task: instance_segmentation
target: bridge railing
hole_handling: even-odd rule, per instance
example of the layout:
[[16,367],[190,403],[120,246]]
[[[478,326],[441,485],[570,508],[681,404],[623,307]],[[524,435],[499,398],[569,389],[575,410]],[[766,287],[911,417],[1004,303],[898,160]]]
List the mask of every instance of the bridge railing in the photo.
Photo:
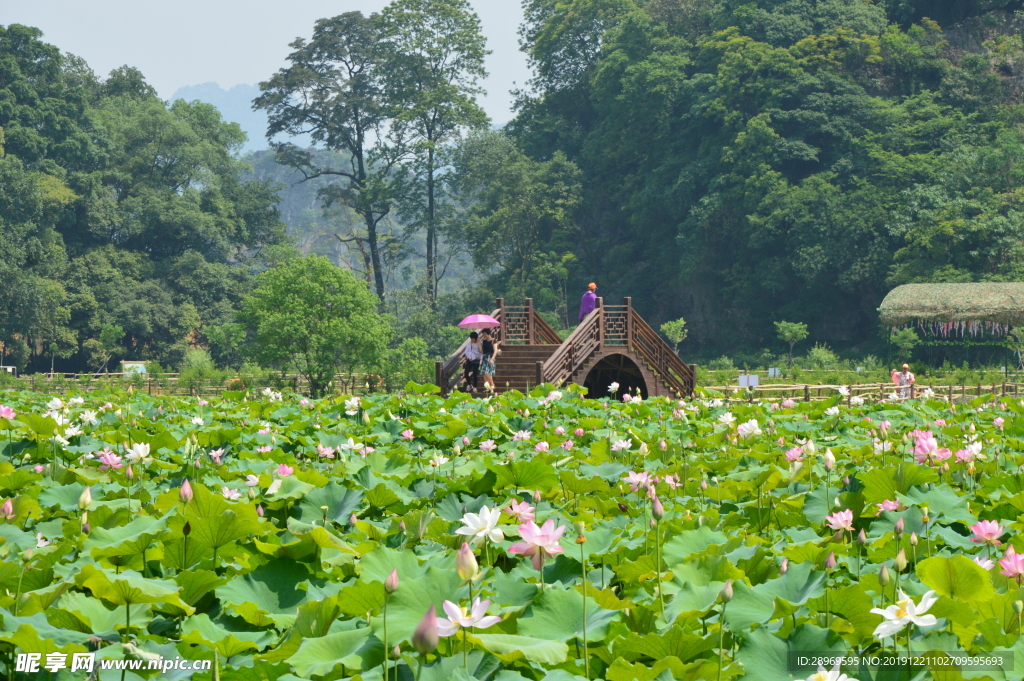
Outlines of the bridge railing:
[[676,353],[661,336],[650,327],[642,317],[632,311],[631,305],[628,301],[629,308],[631,347],[648,363],[661,379],[680,395],[689,395],[693,393],[696,383],[696,376],[692,368],[680,359]]
[[541,372],[543,381],[560,385],[574,376],[593,353],[601,347],[603,318],[600,305],[592,310],[543,365]]

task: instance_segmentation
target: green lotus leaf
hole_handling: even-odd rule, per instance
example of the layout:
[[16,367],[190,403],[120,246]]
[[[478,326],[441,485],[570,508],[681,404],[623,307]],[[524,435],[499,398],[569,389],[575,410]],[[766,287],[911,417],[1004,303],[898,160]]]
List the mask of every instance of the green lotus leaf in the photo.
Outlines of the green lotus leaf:
[[712,546],[726,543],[727,537],[724,533],[715,531],[705,526],[696,529],[681,532],[662,545],[662,559],[665,565],[672,566],[683,562],[695,554],[702,553]]
[[350,669],[367,670],[380,665],[383,659],[383,644],[374,636],[369,628],[357,629],[329,634],[323,637],[304,639],[298,651],[285,661],[294,668],[299,677],[319,676],[329,674],[340,664]]
[[103,599],[116,605],[132,605],[142,603],[165,603],[176,606],[190,613],[194,610],[179,598],[179,586],[170,580],[147,579],[133,570],[127,570],[117,573],[111,570],[98,568],[91,564],[85,564],[75,580],[80,587],[89,589],[95,597]]
[[140,516],[126,525],[108,529],[100,527],[94,528],[85,543],[84,548],[96,559],[114,556],[128,556],[139,554],[152,545],[157,538],[166,531],[167,525],[166,519],[149,516]]
[[[347,523],[350,515],[363,504],[363,491],[347,488],[333,481],[324,487],[313,489],[304,496],[298,505],[300,520],[305,523],[322,522],[325,513],[328,521]],[[323,506],[329,507],[325,512]]]
[[194,615],[185,619],[181,627],[183,642],[202,646],[209,649],[217,651],[222,657],[229,658],[250,650],[257,650],[271,643],[274,637],[267,632],[256,632],[228,631],[218,624],[211,621],[207,614],[203,613]]
[[789,663],[790,652],[806,652],[813,651],[815,655],[843,654],[847,652],[847,645],[834,631],[822,629],[808,624],[803,624],[793,631],[787,639],[783,639],[764,628],[758,628],[744,635],[737,658],[743,665],[745,672],[744,681],[792,681],[796,679],[804,679],[816,669],[804,672],[790,672]]
[[261,627],[275,626],[288,627],[294,623],[298,606],[306,602],[306,592],[298,588],[299,584],[309,579],[310,575],[305,567],[288,559],[278,558],[245,575],[238,575],[216,589],[216,595],[228,609],[254,626]]
[[944,556],[935,556],[917,563],[916,575],[931,589],[944,596],[974,604],[992,599],[995,594],[992,584],[991,574],[968,557],[962,554],[957,554],[950,557]]
[[568,655],[568,647],[564,642],[556,640],[532,638],[527,636],[504,634],[480,634],[470,637],[504,662],[512,662],[525,659],[529,662],[545,665],[556,665],[562,663]]
[[[583,611],[584,599],[581,592],[571,589],[562,589],[552,586],[543,590],[526,609],[523,615],[518,621],[518,632],[525,636],[538,639],[565,641],[575,637],[582,640],[584,617]],[[609,624],[619,615],[616,611],[606,610],[598,606],[592,598],[587,598],[586,609],[587,637],[589,641],[600,641],[606,636]]]

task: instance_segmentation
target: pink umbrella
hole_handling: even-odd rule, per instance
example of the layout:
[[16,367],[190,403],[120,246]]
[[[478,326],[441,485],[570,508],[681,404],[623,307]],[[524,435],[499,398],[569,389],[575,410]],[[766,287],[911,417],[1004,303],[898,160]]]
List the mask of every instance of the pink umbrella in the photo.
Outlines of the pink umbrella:
[[458,327],[466,329],[477,329],[492,328],[500,326],[500,322],[489,315],[483,314],[475,314],[467,317],[458,324]]

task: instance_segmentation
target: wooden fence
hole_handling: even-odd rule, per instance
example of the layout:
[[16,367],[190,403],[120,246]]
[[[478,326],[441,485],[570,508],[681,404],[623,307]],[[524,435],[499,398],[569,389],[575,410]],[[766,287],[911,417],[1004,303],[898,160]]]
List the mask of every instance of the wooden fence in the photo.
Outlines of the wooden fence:
[[[841,387],[848,390],[847,403],[856,397],[869,401],[879,401],[887,399],[894,393],[900,395],[902,389],[890,382],[845,385],[797,384],[768,384],[751,388],[732,386],[701,386],[699,390],[718,392],[730,400],[741,401],[752,401],[756,399],[792,399],[806,401],[821,400],[833,398]],[[920,397],[923,391],[929,390],[938,398],[953,401],[957,399],[966,399],[987,395],[1009,395],[1020,396],[1024,390],[1024,383],[1010,382],[955,386],[954,385],[942,386],[916,384],[909,387],[909,398]]]

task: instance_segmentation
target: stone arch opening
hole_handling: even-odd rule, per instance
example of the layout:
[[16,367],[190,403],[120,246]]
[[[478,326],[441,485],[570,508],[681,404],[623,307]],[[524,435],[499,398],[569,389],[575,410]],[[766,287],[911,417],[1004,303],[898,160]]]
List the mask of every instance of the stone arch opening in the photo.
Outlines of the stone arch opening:
[[[583,382],[583,386],[588,389],[587,398],[598,399],[609,397],[621,399],[622,394],[628,392],[635,395],[638,387],[644,399],[649,397],[648,387],[640,368],[632,359],[623,354],[614,353],[602,358],[591,368]],[[608,388],[613,383],[619,383],[618,395],[610,395]]]

